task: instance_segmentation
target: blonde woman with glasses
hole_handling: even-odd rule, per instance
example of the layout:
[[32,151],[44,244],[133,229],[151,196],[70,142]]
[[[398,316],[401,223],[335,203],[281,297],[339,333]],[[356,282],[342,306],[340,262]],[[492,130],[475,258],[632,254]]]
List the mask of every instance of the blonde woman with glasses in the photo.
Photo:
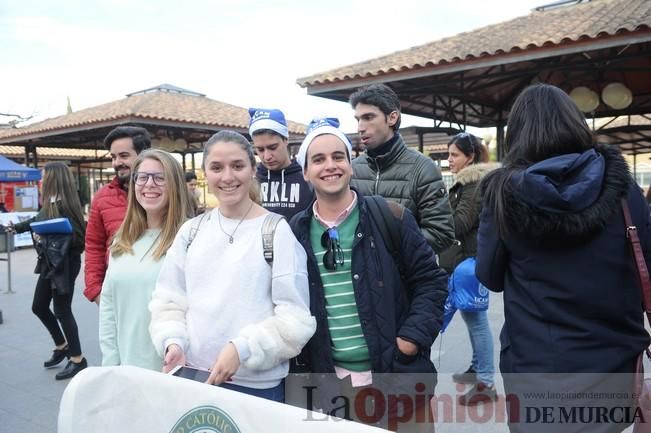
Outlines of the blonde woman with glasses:
[[147,307],[165,256],[178,230],[187,218],[190,207],[184,174],[180,165],[169,153],[155,148],[141,153],[135,162],[130,182],[126,217],[116,235],[110,250],[109,264],[102,290],[102,301],[100,305],[99,338],[102,355],[102,366],[131,365],[161,371],[162,359],[158,356],[149,336],[148,329],[150,315]]

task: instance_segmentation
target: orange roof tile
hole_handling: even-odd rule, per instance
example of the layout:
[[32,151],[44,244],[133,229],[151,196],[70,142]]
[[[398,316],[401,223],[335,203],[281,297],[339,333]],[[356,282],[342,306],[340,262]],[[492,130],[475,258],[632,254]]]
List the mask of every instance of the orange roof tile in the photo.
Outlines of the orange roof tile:
[[328,71],[298,79],[297,83],[302,87],[381,75],[395,72],[434,67],[447,64],[523,51],[533,48],[552,46],[639,30],[647,30],[651,28],[651,0],[593,0],[586,3],[540,11],[534,10],[529,15],[456,35],[363,62],[338,68]]
[[[7,129],[0,130],[0,139],[12,138],[31,134],[92,125],[97,123],[127,118],[134,119],[167,121],[212,127],[240,129],[248,130],[249,117],[248,110],[244,108],[200,96],[179,93],[158,91],[147,93],[133,94],[123,99],[52,118],[19,128]],[[288,121],[288,127],[291,134],[305,134],[306,126],[296,122]]]
[[[103,158],[110,159],[109,151],[102,149],[95,150],[93,149],[76,149],[62,148],[38,147],[38,153],[39,157],[48,158],[73,159],[80,159],[84,158],[93,159],[98,159]],[[0,155],[8,157],[24,157],[25,153],[25,148],[22,146],[8,146],[0,145]]]

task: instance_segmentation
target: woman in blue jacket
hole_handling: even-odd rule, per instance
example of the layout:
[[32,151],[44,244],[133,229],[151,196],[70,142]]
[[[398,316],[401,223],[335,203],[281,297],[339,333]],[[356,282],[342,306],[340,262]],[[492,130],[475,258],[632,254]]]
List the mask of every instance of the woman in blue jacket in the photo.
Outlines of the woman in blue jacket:
[[[615,375],[611,373],[634,373],[638,356],[650,344],[643,323],[641,294],[628,247],[620,199],[626,199],[641,240],[647,263],[651,265],[649,215],[645,200],[630,174],[627,164],[616,148],[596,145],[583,115],[566,93],[551,85],[530,86],[517,98],[510,113],[505,143],[507,154],[502,168],[488,175],[483,183],[485,200],[480,220],[476,273],[480,281],[492,290],[504,292],[505,323],[501,333],[500,369],[504,377],[506,393],[518,398],[519,411],[510,406],[510,431],[622,431],[632,420],[626,416],[610,419],[613,407],[631,407],[632,375]],[[571,409],[606,406],[608,415],[603,420],[588,416],[560,424]],[[575,395],[571,400],[530,401],[527,390],[552,396]],[[552,408],[544,424],[540,415],[541,405]],[[569,404],[564,413],[558,408]],[[602,399],[599,395],[609,395],[613,398]]]

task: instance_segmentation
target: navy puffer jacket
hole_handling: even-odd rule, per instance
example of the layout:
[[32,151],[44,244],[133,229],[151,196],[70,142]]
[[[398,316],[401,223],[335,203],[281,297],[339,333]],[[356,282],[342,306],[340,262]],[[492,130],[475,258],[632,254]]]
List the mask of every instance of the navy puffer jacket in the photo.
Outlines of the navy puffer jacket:
[[[430,360],[430,348],[439,332],[443,317],[443,307],[447,294],[447,274],[436,264],[433,253],[410,212],[406,209],[400,228],[402,268],[406,279],[403,284],[399,270],[384,242],[379,229],[372,220],[362,195],[357,190],[359,219],[353,247],[351,276],[360,320],[371,358],[372,370],[378,373],[399,372],[420,373],[436,371]],[[313,216],[312,205],[291,219],[290,224],[297,238],[307,252],[310,289],[310,308],[317,321],[316,333],[304,348],[298,361],[307,364],[309,371],[317,373],[334,373],[334,365],[330,349],[331,345],[327,322],[323,285],[310,241],[310,223]],[[417,344],[420,350],[417,355],[410,357],[398,351],[395,340],[398,336]]]

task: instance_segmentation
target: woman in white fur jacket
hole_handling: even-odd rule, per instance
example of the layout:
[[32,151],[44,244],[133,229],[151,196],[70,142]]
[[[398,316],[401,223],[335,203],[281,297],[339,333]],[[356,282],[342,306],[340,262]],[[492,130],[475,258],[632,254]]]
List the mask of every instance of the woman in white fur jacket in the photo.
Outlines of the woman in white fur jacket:
[[220,131],[205,143],[203,166],[209,188],[221,203],[219,207],[187,222],[182,226],[165,258],[149,308],[151,312],[150,332],[154,345],[164,359],[164,373],[179,365],[188,365],[211,371],[207,383],[221,386],[276,401],[284,401],[283,379],[288,375],[289,359],[297,355],[314,333],[317,324],[310,314],[305,251],[293,235],[286,221],[278,221],[273,238],[273,262],[268,264],[263,255],[262,226],[269,213],[257,203],[258,194],[255,179],[255,160],[252,147],[245,137],[233,131]]

